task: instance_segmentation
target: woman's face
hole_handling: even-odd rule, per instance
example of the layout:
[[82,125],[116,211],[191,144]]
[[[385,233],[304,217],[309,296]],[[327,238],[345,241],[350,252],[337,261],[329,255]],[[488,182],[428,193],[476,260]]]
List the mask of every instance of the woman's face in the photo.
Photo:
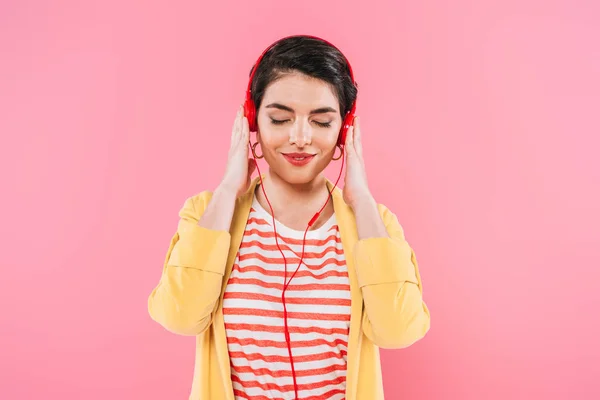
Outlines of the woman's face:
[[295,184],[302,184],[310,182],[322,172],[334,156],[338,136],[342,123],[339,103],[328,83],[298,73],[290,73],[285,75],[267,87],[257,114],[258,131],[257,136],[262,153],[272,172],[288,183]]

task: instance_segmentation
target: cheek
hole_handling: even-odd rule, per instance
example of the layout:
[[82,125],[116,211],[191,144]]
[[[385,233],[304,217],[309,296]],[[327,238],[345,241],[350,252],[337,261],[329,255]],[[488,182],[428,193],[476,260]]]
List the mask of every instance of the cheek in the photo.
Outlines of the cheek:
[[260,130],[260,136],[263,147],[267,148],[270,151],[274,151],[287,143],[289,138],[284,132],[279,131],[275,132],[267,127]]
[[323,140],[328,142],[329,143],[334,146],[337,142],[338,137],[340,133],[341,127],[341,121],[340,123],[336,123],[330,128],[326,130],[322,136]]
[[328,149],[332,149],[336,146],[339,133],[339,131],[332,131],[320,136],[317,135],[313,136],[313,143],[317,143],[319,147],[325,151]]

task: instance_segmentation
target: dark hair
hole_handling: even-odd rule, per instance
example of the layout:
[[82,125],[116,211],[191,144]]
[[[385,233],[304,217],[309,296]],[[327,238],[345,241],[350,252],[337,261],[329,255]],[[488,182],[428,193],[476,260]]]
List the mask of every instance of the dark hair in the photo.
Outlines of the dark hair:
[[268,85],[281,78],[284,74],[297,71],[303,74],[323,81],[331,85],[339,103],[342,119],[351,108],[357,96],[358,90],[352,80],[348,64],[344,56],[339,50],[327,43],[316,38],[299,35],[285,38],[279,41],[265,53],[258,66],[253,66],[250,72],[256,67],[257,69],[251,84],[252,96],[257,112],[261,104],[266,89]]

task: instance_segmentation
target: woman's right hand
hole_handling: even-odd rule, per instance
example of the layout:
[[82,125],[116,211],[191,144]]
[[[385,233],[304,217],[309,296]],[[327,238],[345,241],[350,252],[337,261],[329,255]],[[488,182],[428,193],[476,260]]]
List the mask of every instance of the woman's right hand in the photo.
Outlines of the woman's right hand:
[[225,175],[220,185],[221,189],[235,193],[236,198],[242,194],[249,188],[251,181],[251,177],[256,167],[255,160],[249,157],[249,123],[243,111],[243,106],[240,106],[233,125],[229,152]]

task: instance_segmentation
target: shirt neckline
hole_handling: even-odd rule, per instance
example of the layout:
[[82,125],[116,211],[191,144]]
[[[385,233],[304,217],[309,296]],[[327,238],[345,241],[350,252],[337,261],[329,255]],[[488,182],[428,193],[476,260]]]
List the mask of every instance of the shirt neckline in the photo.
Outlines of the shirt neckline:
[[[335,211],[326,222],[318,228],[313,230],[308,230],[305,237],[313,239],[323,237],[331,228],[336,222]],[[280,222],[276,217],[275,220],[276,228],[278,233],[289,237],[303,239],[306,228],[303,230],[297,230],[289,227]],[[253,209],[272,227],[273,221],[273,216],[262,207],[255,195],[252,204]]]

